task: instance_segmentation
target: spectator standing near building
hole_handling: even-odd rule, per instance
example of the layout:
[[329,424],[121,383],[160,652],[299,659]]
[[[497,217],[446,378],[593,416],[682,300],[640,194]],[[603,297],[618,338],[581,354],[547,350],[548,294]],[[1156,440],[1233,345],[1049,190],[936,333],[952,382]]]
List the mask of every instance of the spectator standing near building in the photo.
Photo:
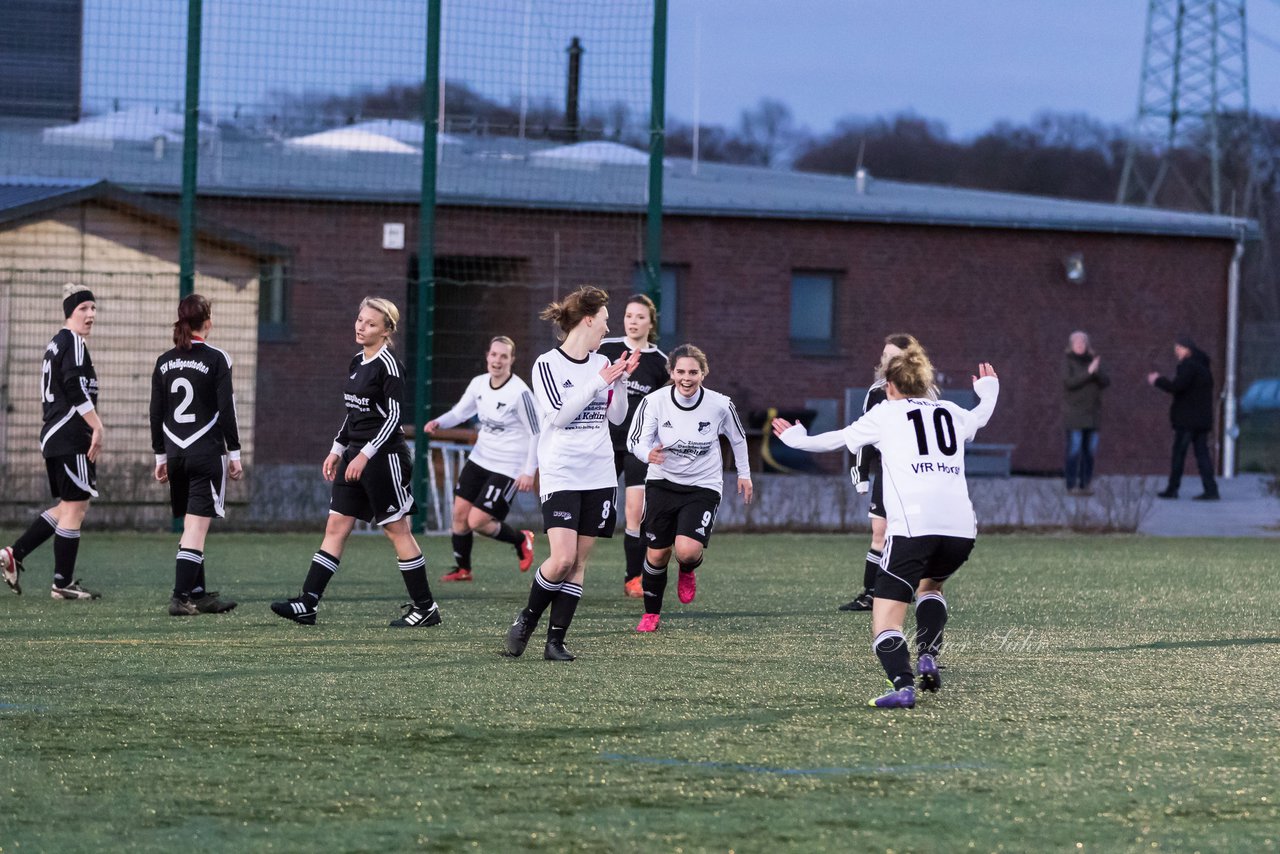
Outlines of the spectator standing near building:
[[1063,374],[1064,400],[1064,424],[1066,441],[1065,476],[1067,493],[1074,495],[1090,495],[1099,435],[1102,392],[1111,382],[1101,367],[1101,359],[1092,349],[1088,333],[1078,330],[1070,333]]
[[1208,439],[1214,423],[1213,383],[1209,356],[1198,348],[1188,334],[1176,336],[1174,349],[1178,364],[1172,380],[1156,372],[1149,373],[1147,383],[1171,394],[1170,419],[1174,432],[1170,476],[1165,490],[1157,494],[1159,498],[1176,499],[1179,492],[1186,453],[1189,446],[1193,448],[1204,491],[1194,500],[1218,500],[1220,496],[1214,476],[1212,459],[1208,447]]

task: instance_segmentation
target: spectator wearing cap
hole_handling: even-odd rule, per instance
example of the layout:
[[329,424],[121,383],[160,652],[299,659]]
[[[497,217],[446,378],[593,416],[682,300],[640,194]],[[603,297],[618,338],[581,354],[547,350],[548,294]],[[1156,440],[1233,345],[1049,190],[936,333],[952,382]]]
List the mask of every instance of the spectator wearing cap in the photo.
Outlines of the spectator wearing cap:
[[1178,497],[1187,448],[1193,448],[1204,491],[1194,500],[1218,500],[1220,496],[1214,476],[1212,459],[1208,446],[1208,437],[1213,427],[1214,415],[1213,383],[1208,355],[1198,348],[1189,334],[1179,334],[1175,339],[1174,349],[1178,362],[1174,378],[1168,379],[1153,371],[1148,376],[1149,384],[1171,394],[1170,419],[1174,432],[1170,476],[1165,490],[1157,494],[1159,498],[1174,499]]
[[1101,359],[1092,349],[1088,333],[1078,330],[1070,334],[1063,375],[1064,399],[1064,425],[1066,437],[1065,476],[1067,493],[1074,495],[1090,495],[1095,456],[1098,448],[1102,392],[1111,382],[1101,368]]

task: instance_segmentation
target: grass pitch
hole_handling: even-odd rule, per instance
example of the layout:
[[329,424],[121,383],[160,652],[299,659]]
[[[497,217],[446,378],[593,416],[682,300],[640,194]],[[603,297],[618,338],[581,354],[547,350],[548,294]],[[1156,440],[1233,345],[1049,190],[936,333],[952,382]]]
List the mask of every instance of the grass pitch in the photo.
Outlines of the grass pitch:
[[[99,603],[53,602],[47,595],[52,555],[47,546],[29,559],[22,598],[0,590],[0,851],[173,850],[181,846],[264,850],[683,850],[687,851],[1262,850],[1280,846],[1280,714],[1273,689],[1280,677],[1276,545],[1265,541],[1159,540],[1124,537],[982,537],[970,563],[947,587],[952,613],[943,689],[909,712],[865,709],[885,683],[869,647],[868,616],[834,610],[857,590],[866,543],[862,536],[718,535],[699,578],[698,599],[681,607],[670,584],[662,629],[654,636],[635,634],[640,604],[621,597],[620,542],[600,542],[568,643],[581,657],[567,666],[540,660],[542,626],[520,661],[498,656],[504,629],[525,599],[530,577],[514,571],[507,547],[478,541],[474,584],[434,585],[446,622],[431,630],[391,630],[404,593],[389,546],[381,537],[354,537],[314,628],[285,623],[267,610],[269,600],[296,593],[319,535],[220,535],[215,529],[207,553],[211,584],[242,602],[232,615],[174,619],[165,613],[175,548],[173,536],[86,534],[79,555],[84,580],[106,594]],[[448,540],[425,544],[433,579],[447,567]]]

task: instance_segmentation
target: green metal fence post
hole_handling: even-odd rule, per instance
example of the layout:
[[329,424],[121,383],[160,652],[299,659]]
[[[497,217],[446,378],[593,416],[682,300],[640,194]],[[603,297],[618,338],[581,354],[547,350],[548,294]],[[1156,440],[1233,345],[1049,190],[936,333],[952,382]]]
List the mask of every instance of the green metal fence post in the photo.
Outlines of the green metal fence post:
[[648,201],[646,220],[645,270],[648,294],[655,304],[661,307],[662,218],[663,196],[663,164],[665,145],[665,83],[667,36],[667,0],[655,0],[653,26]]
[[199,95],[201,50],[202,0],[188,0],[188,14],[185,99],[179,246],[179,297],[184,297],[194,292],[195,256],[196,204],[199,134]]
[[416,283],[417,315],[416,387],[414,413],[415,438],[413,491],[418,501],[418,511],[414,523],[415,530],[421,532],[426,528],[429,449],[425,426],[432,400],[432,356],[434,325],[434,250],[439,114],[441,16],[442,0],[429,0],[423,100],[423,125],[422,170],[418,241],[418,275]]

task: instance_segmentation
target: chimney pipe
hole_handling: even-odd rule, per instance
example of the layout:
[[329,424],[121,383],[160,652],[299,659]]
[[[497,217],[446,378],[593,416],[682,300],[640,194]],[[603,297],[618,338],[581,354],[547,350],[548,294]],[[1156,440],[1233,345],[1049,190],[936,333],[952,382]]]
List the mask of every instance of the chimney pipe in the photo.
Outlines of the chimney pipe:
[[574,36],[567,50],[569,57],[565,121],[567,138],[574,143],[580,139],[579,99],[581,64],[581,57],[584,52],[579,37]]

